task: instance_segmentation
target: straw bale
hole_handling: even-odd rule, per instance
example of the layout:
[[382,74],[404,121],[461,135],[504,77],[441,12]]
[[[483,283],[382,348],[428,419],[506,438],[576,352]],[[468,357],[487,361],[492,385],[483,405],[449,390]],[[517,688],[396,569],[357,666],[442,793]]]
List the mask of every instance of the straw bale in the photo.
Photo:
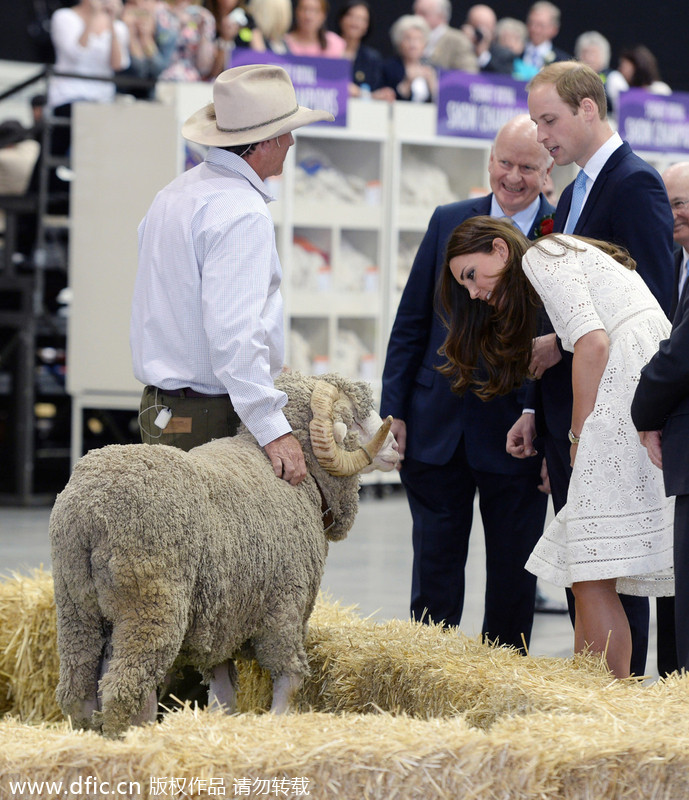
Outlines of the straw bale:
[[[457,631],[436,626],[397,620],[380,623],[367,619],[351,618],[351,608],[339,617],[337,608],[320,605],[327,610],[327,618],[315,612],[310,624],[306,647],[312,676],[304,683],[295,700],[298,710],[359,713],[378,709],[426,719],[462,714],[469,724],[486,730],[503,716],[544,711],[587,711],[593,698],[600,694],[625,692],[639,683],[614,681],[599,656],[578,656],[570,659],[525,657],[513,648],[486,646],[478,637],[470,639]],[[240,710],[267,709],[270,703],[269,676],[258,669],[240,665]]]
[[[404,621],[377,623],[321,595],[312,616],[307,646],[312,674],[296,698],[297,713],[281,717],[254,712],[270,705],[270,678],[253,663],[241,666],[240,704],[248,712],[234,716],[186,708],[167,715],[158,725],[130,729],[121,741],[108,741],[91,732],[72,731],[67,722],[59,722],[53,694],[58,674],[51,574],[38,570],[30,576],[15,575],[0,584],[0,686],[2,710],[14,714],[0,722],[0,800],[39,795],[10,793],[9,780],[62,781],[59,793],[42,792],[42,799],[104,797],[121,781],[137,781],[142,791],[130,797],[181,796],[208,798],[210,780],[221,780],[227,796],[237,796],[238,780],[251,787],[248,797],[283,796],[273,788],[303,782],[313,799],[356,798],[407,800],[460,797],[472,800],[684,800],[689,779],[689,675],[674,675],[646,687],[639,681],[614,681],[599,657],[579,656],[569,659],[524,657],[510,648],[491,648],[456,631]],[[111,783],[105,793],[89,792],[83,782],[87,777]],[[269,792],[261,791],[271,779],[277,781]]]
[[[668,800],[684,799],[689,775],[689,721],[673,721],[674,714],[660,709],[653,727],[637,725],[631,703],[614,715],[594,709],[588,714],[535,714],[504,719],[487,733],[467,726],[460,718],[422,720],[385,714],[329,714],[314,712],[281,716],[252,714],[228,716],[215,712],[186,709],[167,715],[161,724],[130,729],[122,741],[105,740],[92,732],[71,731],[65,723],[55,726],[28,726],[9,719],[0,724],[0,799],[8,797],[9,780],[62,781],[64,787],[90,775],[114,785],[118,781],[138,781],[142,798],[162,778],[173,779],[193,798],[207,798],[209,780],[221,781],[227,796],[236,796],[240,781],[254,788],[246,795],[256,799],[261,780],[286,785],[300,779],[312,799],[366,798],[370,800],[456,798],[471,800]],[[99,796],[82,793],[43,793],[43,798]]]
[[59,662],[56,643],[56,617],[51,573],[37,569],[27,576],[15,573],[0,582],[0,713],[13,713],[28,723],[61,719],[62,715],[54,697],[59,675]]
[[686,699],[682,708],[663,705],[651,692],[643,692],[637,697],[621,698],[616,709],[593,707],[588,714],[534,714],[522,718],[506,719],[492,727],[489,737],[494,746],[517,743],[531,757],[535,773],[548,776],[548,790],[543,793],[544,800],[583,800],[639,800],[646,797],[655,800],[679,800],[687,796],[687,782],[689,778],[689,722]]
[[[254,787],[250,797],[258,797],[257,785],[261,781],[303,782],[309,797],[325,800],[348,798],[390,799],[462,797],[466,799],[502,796],[493,790],[503,784],[502,774],[506,769],[515,777],[517,792],[510,797],[532,797],[546,787],[525,762],[513,762],[506,747],[494,748],[484,733],[468,729],[460,719],[423,721],[381,714],[341,715],[312,713],[282,716],[264,715],[227,716],[212,712],[185,710],[168,715],[160,725],[130,730],[121,742],[108,741],[93,733],[69,731],[65,725],[54,729],[21,726],[11,721],[0,723],[0,737],[13,737],[13,745],[0,755],[0,799],[9,782],[30,775],[33,781],[62,781],[63,787],[91,775],[104,782],[136,781],[142,789],[149,789],[152,779],[174,777],[192,799],[208,797],[197,781],[221,780],[227,796],[236,796],[235,787],[241,781]],[[45,800],[73,794],[45,794]]]

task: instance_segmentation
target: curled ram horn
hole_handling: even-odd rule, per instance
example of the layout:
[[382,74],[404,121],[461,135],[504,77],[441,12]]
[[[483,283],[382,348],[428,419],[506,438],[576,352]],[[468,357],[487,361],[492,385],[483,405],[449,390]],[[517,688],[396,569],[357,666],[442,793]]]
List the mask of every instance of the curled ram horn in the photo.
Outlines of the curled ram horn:
[[359,472],[371,463],[385,442],[392,422],[392,416],[386,419],[368,443],[354,451],[347,451],[337,445],[333,432],[333,408],[338,395],[338,389],[325,381],[317,381],[311,399],[311,409],[314,414],[309,426],[312,449],[320,465],[330,474],[336,476],[350,476]]

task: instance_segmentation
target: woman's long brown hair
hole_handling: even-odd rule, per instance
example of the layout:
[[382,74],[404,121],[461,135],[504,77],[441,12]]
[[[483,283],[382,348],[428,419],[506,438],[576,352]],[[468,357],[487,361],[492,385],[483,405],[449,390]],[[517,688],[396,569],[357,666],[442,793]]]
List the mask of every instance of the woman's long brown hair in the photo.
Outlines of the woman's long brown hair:
[[[438,351],[448,359],[438,370],[450,379],[453,391],[460,394],[470,390],[484,401],[505,394],[520,386],[529,375],[533,338],[537,335],[540,299],[523,272],[521,262],[526,250],[532,246],[547,254],[551,251],[543,247],[544,242],[553,239],[566,250],[583,251],[577,245],[561,238],[560,234],[551,234],[532,243],[510,222],[486,216],[469,218],[454,230],[448,242],[437,300],[440,314],[448,330],[445,342]],[[509,255],[492,294],[493,304],[471,299],[467,290],[456,281],[450,270],[450,261],[457,256],[478,253],[492,253],[496,237],[507,243]],[[625,249],[614,244],[584,237],[572,237],[596,247],[629,270],[635,269],[636,263]]]
[[[537,333],[540,299],[522,271],[521,259],[531,243],[512,223],[486,216],[469,218],[454,230],[449,239],[437,298],[440,312],[448,331],[445,341],[439,351],[448,361],[438,369],[451,380],[452,391],[461,394],[470,390],[483,400],[506,394],[520,386],[527,377],[533,339]],[[456,281],[450,270],[450,261],[458,255],[492,252],[495,238],[500,238],[507,244],[509,255],[492,294],[493,305],[471,299],[467,290]]]

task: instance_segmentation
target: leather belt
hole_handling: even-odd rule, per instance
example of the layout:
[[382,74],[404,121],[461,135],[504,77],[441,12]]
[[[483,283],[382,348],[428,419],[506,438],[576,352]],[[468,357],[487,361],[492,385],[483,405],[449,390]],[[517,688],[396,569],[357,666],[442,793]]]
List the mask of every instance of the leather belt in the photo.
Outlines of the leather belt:
[[195,398],[212,399],[229,396],[226,394],[204,394],[188,387],[185,387],[177,389],[162,389],[158,387],[154,387],[162,394],[174,397],[189,398]]

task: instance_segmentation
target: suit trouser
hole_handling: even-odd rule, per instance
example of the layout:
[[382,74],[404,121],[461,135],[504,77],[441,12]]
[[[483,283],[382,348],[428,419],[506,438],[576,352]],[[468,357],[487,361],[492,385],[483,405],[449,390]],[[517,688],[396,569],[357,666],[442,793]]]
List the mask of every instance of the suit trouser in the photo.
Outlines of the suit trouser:
[[450,462],[442,466],[426,464],[406,457],[401,472],[413,520],[413,557],[411,613],[414,618],[458,627],[462,615],[465,591],[465,569],[472,523],[475,495],[478,488],[480,509],[484,529],[486,557],[486,582],[484,616],[482,632],[489,640],[523,649],[522,634],[528,646],[533,622],[536,577],[524,569],[524,564],[542,533],[548,498],[537,489],[538,469],[531,475],[505,475],[474,470],[468,464],[463,438]]
[[689,671],[689,595],[689,495],[678,495],[675,502],[674,535],[675,605],[676,633],[677,651],[679,666]]
[[[620,594],[619,596],[629,622],[632,641],[631,672],[636,675],[645,675],[649,633],[650,610],[648,598]],[[570,442],[566,439],[557,439],[550,435],[543,437],[545,455],[552,495],[554,511],[556,515],[566,503],[568,486],[572,471],[570,465]],[[570,617],[574,626],[575,615],[574,596],[568,587],[566,594]]]

